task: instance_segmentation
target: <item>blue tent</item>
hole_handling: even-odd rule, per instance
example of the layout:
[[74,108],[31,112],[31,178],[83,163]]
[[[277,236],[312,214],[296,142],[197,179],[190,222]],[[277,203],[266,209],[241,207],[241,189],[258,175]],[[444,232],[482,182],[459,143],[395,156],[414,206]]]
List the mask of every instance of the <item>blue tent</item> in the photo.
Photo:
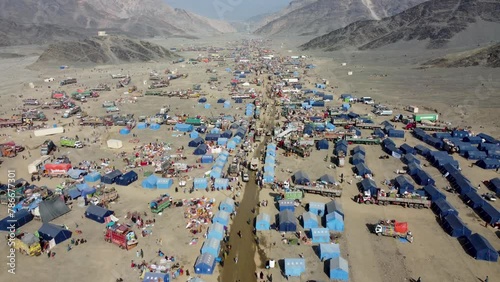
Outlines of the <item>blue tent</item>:
[[329,278],[332,280],[338,280],[345,281],[349,280],[349,271],[348,262],[344,259],[339,256],[334,258],[330,259],[329,264]]
[[193,184],[193,188],[196,189],[204,189],[208,188],[208,180],[205,178],[194,178]]
[[202,162],[200,163],[212,163],[214,162],[214,158],[213,155],[204,155],[205,156],[202,156],[200,161]]
[[152,189],[156,188],[156,184],[158,180],[158,177],[156,175],[152,174],[145,179],[143,179],[142,184],[141,182],[142,187],[148,189]]
[[219,241],[223,239],[224,238],[225,230],[225,226],[219,223],[215,223],[211,225],[208,230],[207,239],[209,239],[213,238],[219,240]]
[[357,174],[357,175],[361,176],[370,175],[372,174],[371,170],[369,169],[365,163],[358,163],[355,167]]
[[[210,130],[210,134],[220,134],[221,129],[216,127]],[[223,137],[219,135],[219,139],[221,137]]]
[[156,131],[160,129],[161,125],[159,124],[154,123],[150,125],[149,128],[151,130]]
[[489,181],[489,188],[496,193],[497,196],[500,196],[500,178],[496,177],[498,178],[494,178]]
[[319,256],[321,260],[322,261],[323,261],[341,256],[340,255],[340,245],[338,244],[323,243],[319,244]]
[[284,271],[286,276],[295,277],[300,277],[306,270],[306,264],[305,259],[299,258],[285,258],[284,261]]
[[463,201],[469,206],[474,209],[476,209],[481,207],[484,205],[485,201],[476,191],[472,191],[463,195]]
[[407,173],[411,176],[417,175],[418,171],[422,170],[421,166],[418,164],[414,162],[412,162],[407,165]]
[[284,210],[279,213],[279,231],[282,232],[295,232],[297,229],[296,219],[293,212],[290,210]]
[[175,130],[182,132],[190,132],[194,130],[194,126],[190,124],[181,123],[177,123],[174,127]]
[[445,199],[439,199],[435,201],[434,200],[431,206],[432,210],[438,215],[442,217],[449,216],[447,215],[453,214],[458,215],[458,211],[451,206]]
[[410,193],[414,191],[414,189],[415,189],[413,185],[407,178],[402,175],[400,175],[395,178],[395,185],[399,190],[399,194],[403,194],[406,192]]
[[207,153],[208,149],[208,145],[204,144],[199,145],[194,151],[193,154],[196,155],[203,155]]
[[357,153],[364,155],[366,155],[366,151],[364,147],[359,145],[353,148],[353,154],[359,154]]
[[230,217],[230,213],[225,211],[219,210],[214,216],[212,222],[215,223],[219,223],[225,226],[228,226]]
[[170,273],[149,272],[148,272],[146,272],[142,281],[143,282],[157,282],[161,281],[162,282],[169,282],[171,281],[170,277]]
[[323,175],[317,180],[323,182],[327,184],[335,184],[336,182],[333,176],[329,174],[325,174]]
[[217,167],[213,168],[210,172],[210,177],[213,178],[220,178],[222,177],[222,173],[223,173],[221,168],[220,167]]
[[488,202],[485,202],[481,207],[477,209],[478,214],[482,217],[481,218],[490,224],[494,224],[500,221],[500,212]]
[[72,232],[60,226],[49,223],[43,223],[39,230],[38,231],[39,236],[44,240],[49,241],[53,239],[54,239],[55,243],[58,244],[66,240],[71,238],[72,234]]
[[216,141],[220,138],[220,134],[216,133],[208,133],[207,135],[206,133],[205,140],[208,141]]
[[217,189],[226,189],[229,185],[229,179],[221,178],[216,178],[214,182],[214,187]]
[[319,226],[318,215],[311,212],[304,212],[302,215],[302,220],[304,229],[318,228]]
[[201,254],[203,254],[207,253],[212,255],[216,258],[219,254],[220,250],[220,240],[218,240],[214,238],[210,238],[205,241],[201,249]]
[[342,144],[337,143],[334,149],[334,153],[335,155],[339,155],[341,152],[345,155],[347,155],[348,149],[348,145]]
[[361,163],[364,163],[365,161],[365,155],[364,155],[361,153],[357,153],[352,156],[351,162],[353,165],[357,165]]
[[71,199],[75,199],[81,196],[81,193],[76,186],[72,188],[71,187],[68,191],[67,189],[67,194]]
[[119,134],[122,135],[128,135],[130,133],[130,129],[126,128],[123,128],[119,130]]
[[271,172],[265,172],[263,177],[264,179],[263,183],[273,183],[275,178],[274,176],[274,172],[270,171]]
[[329,145],[328,140],[324,139],[323,140],[319,140],[316,144],[317,151],[318,150],[327,150],[329,149]]
[[302,185],[306,185],[304,184],[310,183],[310,180],[308,176],[305,172],[301,171],[297,171],[292,177],[292,181],[293,180],[295,184]]
[[499,159],[485,158],[487,159],[480,160],[475,163],[478,167],[480,167],[484,169],[493,169],[500,168],[500,161]]
[[217,141],[217,145],[220,146],[225,146],[227,144],[228,140],[227,138],[219,138]]
[[408,153],[404,155],[402,159],[403,163],[407,164],[407,165],[413,162],[419,164],[421,163],[419,159],[416,158],[416,156],[410,153]]
[[101,178],[101,176],[99,172],[95,171],[93,172],[91,172],[84,176],[84,181],[87,182],[96,182],[100,180]]
[[335,212],[336,212],[341,215],[342,219],[344,218],[344,214],[342,205],[340,201],[338,200],[332,200],[325,205],[327,214],[329,214]]
[[270,219],[271,221],[270,215],[265,213],[262,213],[257,216],[255,226],[256,231],[266,231],[270,229]]
[[376,184],[372,179],[366,178],[360,182],[361,190],[362,188],[363,192],[368,192],[373,196],[377,195],[378,188]]
[[430,151],[431,150],[423,145],[419,144],[414,147],[416,152],[421,155],[425,157],[427,156]]
[[[189,135],[191,139],[195,139],[199,137],[199,132],[197,131],[192,131]],[[195,145],[194,147],[196,147]]]
[[446,196],[433,185],[427,185],[423,187],[424,190],[429,197],[432,202],[433,200],[433,202],[439,199],[446,199]]
[[311,232],[312,242],[315,243],[329,243],[330,241],[330,233],[328,229],[329,228],[311,228]]
[[232,131],[228,130],[227,130],[221,134],[221,137],[224,138],[231,138],[233,135]]
[[398,148],[405,154],[415,154],[416,152],[415,148],[405,143],[403,144]]
[[419,170],[414,177],[415,181],[418,185],[434,185],[435,183],[434,179],[425,171],[423,170]]
[[460,194],[460,195],[464,195],[474,190],[471,184],[467,178],[466,178],[461,174],[457,174],[452,176],[452,181],[450,181],[455,188],[457,189]]
[[156,183],[156,187],[159,189],[168,189],[172,187],[173,185],[173,179],[171,178],[159,178]]
[[196,137],[196,138],[190,141],[189,140],[188,146],[191,147],[195,147],[195,148],[203,144],[204,144],[205,141],[200,137]]
[[87,207],[87,208],[85,212],[86,217],[99,223],[103,223],[105,222],[105,218],[115,213],[113,211],[106,209],[102,207],[91,204]]
[[235,203],[233,199],[229,197],[227,197],[221,202],[219,206],[219,210],[224,211],[231,213],[234,211],[235,207]]
[[212,255],[208,253],[204,253],[206,254],[201,254],[197,259],[195,263],[194,268],[196,274],[206,275],[210,275],[213,274],[216,262],[215,256]]
[[103,175],[101,177],[101,182],[107,184],[113,184],[122,174],[122,172],[118,170],[115,170],[111,172]]
[[499,255],[497,250],[490,244],[488,240],[476,233],[466,238],[465,247],[470,255],[474,257],[477,260],[482,260],[496,262],[498,261],[498,257]]
[[333,231],[340,232],[344,231],[344,223],[343,218],[340,214],[336,212],[331,212],[333,213],[328,213],[326,216],[326,225],[329,230]]
[[232,138],[231,141],[230,139],[226,145],[227,149],[229,149],[234,150],[236,147],[236,143]]
[[310,202],[308,205],[308,211],[316,215],[323,216],[325,212],[325,205],[324,203],[316,202]]
[[6,217],[0,221],[0,231],[10,231],[9,229],[12,225],[16,230],[18,229],[29,222],[33,219],[33,215],[27,210],[26,209],[22,209],[16,212],[15,212],[13,217],[9,216]]
[[141,122],[137,124],[137,129],[145,129],[147,128],[147,124],[143,122]]
[[464,224],[458,216],[454,214],[450,214],[450,215],[444,217],[442,224],[443,227],[446,232],[452,237],[457,237],[455,238],[464,237],[469,237],[472,233],[470,229]]
[[280,212],[285,210],[289,210],[293,212],[295,211],[295,207],[294,202],[293,200],[279,200],[278,202],[279,206],[279,210]]
[[134,171],[129,171],[121,176],[116,180],[116,184],[122,186],[127,186],[134,182],[138,180],[138,176],[136,172]]

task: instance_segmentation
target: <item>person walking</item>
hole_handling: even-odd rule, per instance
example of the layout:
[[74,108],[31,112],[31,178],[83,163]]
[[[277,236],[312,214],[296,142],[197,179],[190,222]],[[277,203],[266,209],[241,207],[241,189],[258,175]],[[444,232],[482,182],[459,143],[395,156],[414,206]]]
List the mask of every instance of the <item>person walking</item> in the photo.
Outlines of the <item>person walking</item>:
[[485,282],[489,282],[489,276],[486,276],[485,280],[483,281]]

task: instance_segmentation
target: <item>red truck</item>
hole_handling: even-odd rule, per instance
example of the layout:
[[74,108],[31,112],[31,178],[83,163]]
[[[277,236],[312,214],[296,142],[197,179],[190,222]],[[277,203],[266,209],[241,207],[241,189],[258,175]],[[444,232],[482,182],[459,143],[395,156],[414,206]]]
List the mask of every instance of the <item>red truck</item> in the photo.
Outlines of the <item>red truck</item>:
[[105,242],[113,243],[117,245],[122,249],[130,250],[138,244],[135,232],[129,229],[126,225],[114,224],[106,229],[106,232],[104,238]]
[[68,171],[73,167],[70,163],[59,163],[57,164],[51,163],[47,164],[45,164],[44,169],[44,176],[54,176],[61,177],[66,176]]

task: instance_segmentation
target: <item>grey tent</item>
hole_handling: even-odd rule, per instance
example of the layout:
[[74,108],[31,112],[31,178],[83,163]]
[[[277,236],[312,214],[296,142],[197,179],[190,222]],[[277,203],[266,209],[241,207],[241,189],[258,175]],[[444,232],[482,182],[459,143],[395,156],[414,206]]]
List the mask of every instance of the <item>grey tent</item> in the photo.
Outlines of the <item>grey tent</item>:
[[322,176],[318,179],[321,181],[329,184],[335,184],[336,182],[333,176],[328,174],[326,174]]
[[344,212],[340,201],[334,200],[326,204],[326,210],[328,214],[331,213],[335,212],[339,213],[342,217],[343,219],[344,217]]
[[310,182],[308,175],[305,172],[301,171],[297,171],[292,177],[293,180],[295,184],[302,185],[304,185]]
[[284,210],[279,213],[279,231],[282,232],[292,232],[297,230],[297,221],[295,217],[293,212],[290,210]]
[[69,212],[70,210],[69,208],[61,198],[57,197],[47,200],[41,202],[39,206],[39,211],[41,219],[43,223],[47,223]]

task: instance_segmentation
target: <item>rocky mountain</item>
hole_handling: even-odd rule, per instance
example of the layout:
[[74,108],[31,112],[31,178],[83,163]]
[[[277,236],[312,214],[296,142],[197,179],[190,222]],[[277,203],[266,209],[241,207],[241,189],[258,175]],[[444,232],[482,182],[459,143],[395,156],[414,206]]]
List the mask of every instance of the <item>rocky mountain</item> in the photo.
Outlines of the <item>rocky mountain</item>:
[[175,58],[178,56],[163,47],[146,41],[129,39],[123,36],[107,36],[105,37],[94,37],[78,41],[68,41],[52,44],[42,53],[37,61],[34,65],[37,66],[68,64],[111,64],[128,63],[156,61]]
[[[208,19],[181,9],[174,9],[161,0],[1,0],[0,5],[0,18],[22,25],[35,25],[43,29],[46,24],[69,30],[76,33],[95,35],[98,30],[105,30],[109,33],[116,33],[139,37],[166,36],[185,36],[189,37],[234,32],[235,30],[230,24],[223,21]],[[16,35],[14,30],[9,36]]]
[[500,42],[491,46],[480,48],[475,49],[470,51],[451,54],[441,58],[431,60],[424,63],[422,65],[423,68],[433,67],[452,68],[460,67],[481,66],[490,67],[495,68],[500,67]]
[[415,40],[428,42],[426,48],[443,48],[453,39],[467,40],[471,44],[475,45],[496,40],[500,37],[500,0],[432,0],[418,5],[394,16],[378,20],[360,21],[316,38],[301,46],[304,49],[310,49],[319,48],[330,51],[346,48],[356,48],[360,50],[377,48],[394,43]]
[[378,20],[385,17],[394,15],[427,0],[400,0],[396,1],[392,0],[297,0],[291,2],[289,6],[282,11],[266,18],[254,33],[261,35],[321,35],[360,20]]

